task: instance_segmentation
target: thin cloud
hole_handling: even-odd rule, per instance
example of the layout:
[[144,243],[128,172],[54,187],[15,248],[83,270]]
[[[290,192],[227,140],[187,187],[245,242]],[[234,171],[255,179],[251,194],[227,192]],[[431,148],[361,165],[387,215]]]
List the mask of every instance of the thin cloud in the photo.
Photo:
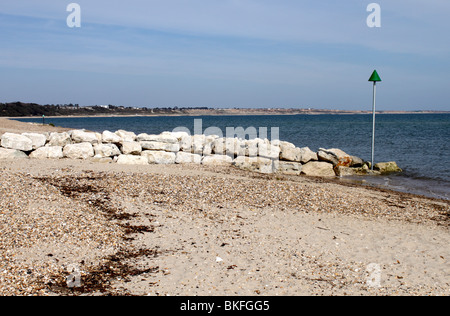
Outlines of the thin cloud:
[[[184,95],[189,104],[201,103],[205,105],[216,97],[229,104],[256,103],[266,101],[266,106],[275,105],[277,98],[285,104],[308,103],[312,106],[322,106],[328,102],[355,108],[364,101],[367,72],[379,67],[388,84],[385,91],[394,101],[403,104],[430,96],[444,108],[449,92],[438,83],[444,81],[449,64],[450,43],[442,38],[449,30],[446,14],[450,5],[448,1],[421,1],[417,0],[379,1],[382,9],[382,27],[378,29],[368,28],[366,24],[368,2],[357,0],[342,1],[256,0],[130,0],[78,0],[82,10],[82,28],[70,30],[65,23],[68,13],[65,9],[69,2],[49,0],[19,0],[5,2],[0,9],[0,39],[2,43],[0,54],[0,67],[33,72],[76,72],[79,77],[105,77],[94,82],[99,91],[118,90],[117,86],[111,78],[129,77],[130,87],[152,86],[152,98],[168,104],[181,103]],[[151,96],[142,91],[142,102],[138,102],[137,90],[129,88],[121,100],[125,98],[129,90],[130,102],[149,104],[143,100]],[[86,93],[79,93],[88,102],[93,90],[80,79],[77,87]],[[8,95],[14,82],[0,83],[1,95]],[[51,84],[54,76],[36,83],[36,89]],[[423,79],[420,83],[411,81],[411,67],[420,73],[414,77]],[[400,89],[405,93],[400,97],[393,88]],[[204,86],[212,91],[206,95]]]

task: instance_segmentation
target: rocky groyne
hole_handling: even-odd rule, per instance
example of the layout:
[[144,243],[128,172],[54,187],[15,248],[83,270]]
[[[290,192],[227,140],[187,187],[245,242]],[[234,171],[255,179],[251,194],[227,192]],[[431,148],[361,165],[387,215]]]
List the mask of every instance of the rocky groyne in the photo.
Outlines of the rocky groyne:
[[262,173],[276,173],[294,175],[306,174],[304,175],[327,177],[376,174],[402,171],[395,162],[375,164],[375,171],[370,170],[370,164],[359,157],[350,155],[339,149],[319,149],[316,153],[307,147],[300,148],[289,142],[256,138],[251,140],[215,136],[197,135],[192,136],[185,132],[164,132],[158,135],[141,134],[137,135],[132,132],[121,130],[115,132],[105,131],[101,133],[88,132],[84,130],[73,130],[68,132],[56,133],[25,133],[21,134],[5,133],[1,138],[0,159],[14,159],[18,158],[41,159],[89,159],[97,162],[136,165],[159,164],[176,164],[233,165],[239,168]]

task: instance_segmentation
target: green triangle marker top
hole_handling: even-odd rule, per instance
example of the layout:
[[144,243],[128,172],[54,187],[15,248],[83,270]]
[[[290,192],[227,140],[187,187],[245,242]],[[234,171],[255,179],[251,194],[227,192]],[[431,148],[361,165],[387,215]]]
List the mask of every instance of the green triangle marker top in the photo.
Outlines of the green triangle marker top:
[[378,82],[382,81],[378,74],[376,70],[375,69],[371,76],[369,80],[370,81],[374,82]]

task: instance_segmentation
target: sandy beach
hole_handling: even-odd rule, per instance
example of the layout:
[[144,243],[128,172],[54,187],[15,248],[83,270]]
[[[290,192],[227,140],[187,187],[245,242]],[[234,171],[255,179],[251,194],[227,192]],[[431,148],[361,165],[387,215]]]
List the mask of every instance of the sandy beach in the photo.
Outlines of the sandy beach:
[[48,125],[36,124],[26,123],[12,120],[5,118],[0,118],[0,136],[7,132],[14,133],[35,132],[39,133],[48,132],[58,132],[67,131],[71,129],[59,127],[53,127]]
[[[0,160],[0,256],[0,295],[228,295],[267,296],[272,295],[450,295],[449,226],[450,202],[407,194],[304,176],[261,175],[229,167],[215,167],[199,165],[167,165],[129,166],[68,159],[54,160],[19,159],[14,161]],[[53,131],[58,129],[0,119],[0,132]]]

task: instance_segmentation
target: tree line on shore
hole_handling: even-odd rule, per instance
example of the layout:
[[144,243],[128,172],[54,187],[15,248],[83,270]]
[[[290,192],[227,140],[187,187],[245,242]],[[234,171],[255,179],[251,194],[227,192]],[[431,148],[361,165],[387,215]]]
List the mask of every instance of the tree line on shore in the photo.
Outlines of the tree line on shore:
[[82,107],[77,104],[52,104],[42,105],[34,103],[13,102],[9,103],[0,103],[0,116],[5,117],[44,116],[58,116],[81,115],[90,115],[113,114],[121,115],[136,114],[171,114],[182,113],[185,111],[195,109],[209,109],[206,107],[176,107],[158,108],[136,107],[129,107],[109,105],[98,105]]

